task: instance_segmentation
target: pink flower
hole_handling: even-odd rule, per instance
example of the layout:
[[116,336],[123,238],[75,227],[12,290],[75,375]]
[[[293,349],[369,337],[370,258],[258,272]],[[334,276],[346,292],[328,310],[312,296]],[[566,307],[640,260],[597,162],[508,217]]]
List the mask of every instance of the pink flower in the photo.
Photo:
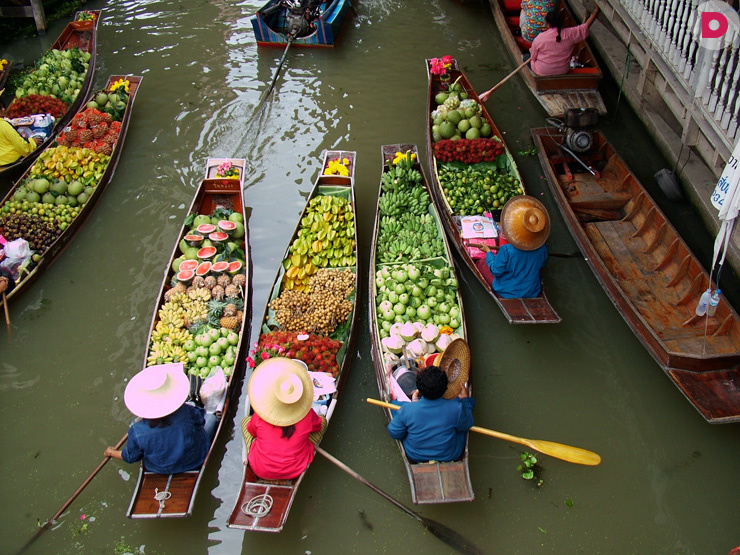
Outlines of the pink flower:
[[251,357],[247,357],[246,362],[247,360],[248,365],[250,368],[254,368],[256,365],[255,360],[250,356]]
[[84,520],[86,518],[86,514],[82,514],[80,517],[81,520]]
[[270,355],[268,353],[264,352],[263,351],[260,355],[263,360],[269,359],[270,357]]

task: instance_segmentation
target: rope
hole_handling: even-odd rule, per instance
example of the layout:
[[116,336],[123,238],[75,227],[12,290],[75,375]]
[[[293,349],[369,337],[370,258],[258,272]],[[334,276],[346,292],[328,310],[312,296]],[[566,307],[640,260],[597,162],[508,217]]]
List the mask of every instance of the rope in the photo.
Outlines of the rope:
[[171,497],[172,493],[168,491],[159,492],[157,488],[155,488],[155,494],[154,499],[159,502],[159,509],[162,510],[165,508],[165,501]]
[[265,493],[254,497],[247,502],[241,505],[241,510],[243,513],[253,517],[261,517],[267,515],[271,510],[273,503],[273,499],[270,495]]
[[614,112],[615,117],[616,116],[622,93],[624,83],[629,74],[629,71],[631,63],[631,58],[632,56],[629,47],[627,49],[627,55],[625,65],[625,69],[623,73],[622,79],[620,83],[619,92]]

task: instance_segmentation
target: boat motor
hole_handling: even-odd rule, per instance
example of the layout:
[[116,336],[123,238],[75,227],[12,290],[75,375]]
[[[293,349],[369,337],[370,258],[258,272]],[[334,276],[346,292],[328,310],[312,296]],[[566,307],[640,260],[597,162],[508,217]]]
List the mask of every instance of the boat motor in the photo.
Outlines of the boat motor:
[[595,108],[577,109],[569,109],[565,115],[565,120],[563,124],[565,133],[565,143],[570,150],[581,153],[587,151],[593,146],[593,128],[598,124],[598,112]]
[[294,37],[301,37],[309,35],[313,30],[313,21],[319,17],[320,13],[320,1],[314,0],[286,0],[285,24],[284,29],[285,33]]

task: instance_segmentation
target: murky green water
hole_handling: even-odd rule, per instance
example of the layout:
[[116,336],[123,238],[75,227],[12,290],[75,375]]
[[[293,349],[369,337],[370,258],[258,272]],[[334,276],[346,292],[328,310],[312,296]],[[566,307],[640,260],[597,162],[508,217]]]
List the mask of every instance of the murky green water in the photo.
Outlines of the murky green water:
[[[88,7],[106,9],[99,31],[97,86],[111,73],[144,75],[123,153],[113,180],[86,226],[54,265],[11,306],[12,333],[0,332],[1,552],[15,553],[73,492],[102,459],[103,449],[125,434],[130,415],[122,403],[123,382],[142,366],[148,327],[166,259],[209,156],[238,156],[250,159],[245,191],[254,274],[253,312],[261,314],[280,259],[318,170],[323,148],[356,149],[359,216],[365,268],[378,187],[381,144],[412,142],[424,152],[425,58],[454,54],[479,92],[491,87],[512,69],[486,4],[461,5],[448,1],[361,1],[333,50],[291,50],[274,96],[259,118],[251,115],[282,54],[282,49],[257,49],[249,21],[259,2],[93,0]],[[544,457],[544,484],[538,489],[517,474],[520,446],[478,435],[470,439],[471,473],[477,500],[470,504],[413,508],[422,515],[448,525],[490,553],[726,553],[740,543],[739,426],[706,424],[640,345],[582,260],[551,257],[546,270],[548,296],[564,320],[556,326],[509,326],[496,306],[465,271],[463,292],[473,355],[477,424],[511,434],[579,446],[598,452],[604,460],[599,467],[583,467]],[[323,459],[315,461],[295,500],[287,526],[281,535],[247,534],[225,528],[241,479],[240,407],[221,437],[191,519],[135,522],[124,517],[137,467],[110,461],[54,528],[41,536],[28,553],[113,553],[117,546],[145,547],[146,553],[394,553],[410,550],[444,554],[451,551],[418,523]],[[364,300],[356,354],[342,399],[322,446],[390,495],[410,506],[409,487],[396,446],[386,436],[383,414],[363,401],[377,395],[367,335],[366,304]],[[602,126],[704,261],[711,256],[711,239],[688,205],[664,202],[651,176],[666,165],[623,99],[617,108],[617,84],[607,81],[602,88],[611,112]],[[544,125],[544,112],[517,77],[496,92],[487,106],[514,152],[530,146],[529,128]],[[515,154],[529,193],[542,197],[553,217],[550,252],[569,253],[577,249],[547,189],[537,158]],[[15,45],[0,44],[0,56],[35,60],[59,33],[62,25],[54,24],[46,37]],[[735,285],[729,296],[740,306]]]

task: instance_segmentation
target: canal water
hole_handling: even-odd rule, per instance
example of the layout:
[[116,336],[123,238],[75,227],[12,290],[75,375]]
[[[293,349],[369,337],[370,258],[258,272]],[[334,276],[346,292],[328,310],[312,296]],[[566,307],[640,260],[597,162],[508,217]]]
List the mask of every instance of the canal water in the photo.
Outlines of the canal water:
[[[121,438],[131,417],[121,400],[125,381],[141,368],[154,301],[172,246],[209,156],[237,156],[249,159],[245,190],[253,268],[253,309],[261,315],[282,254],[317,174],[324,148],[356,150],[361,257],[366,268],[384,144],[408,142],[425,149],[426,75],[423,59],[453,54],[479,92],[488,89],[516,67],[504,49],[486,2],[362,0],[348,19],[335,49],[291,49],[273,95],[260,115],[252,117],[259,98],[277,66],[284,49],[257,48],[249,20],[260,2],[157,0],[91,0],[86,7],[105,10],[99,29],[96,87],[117,72],[144,76],[121,158],[113,180],[87,224],[55,264],[11,306],[12,333],[0,332],[0,499],[0,553],[16,553],[103,459],[103,450]],[[546,268],[547,295],[564,320],[555,326],[511,326],[467,271],[462,271],[462,290],[472,350],[476,424],[518,436],[559,442],[596,451],[604,460],[599,467],[583,467],[541,455],[542,485],[523,480],[517,468],[523,446],[479,435],[470,438],[470,468],[476,499],[468,504],[413,507],[419,514],[447,525],[489,553],[724,554],[740,544],[740,426],[707,424],[664,374],[628,328],[583,259],[551,257]],[[243,533],[225,527],[239,488],[242,470],[239,422],[244,413],[242,392],[223,432],[201,486],[192,518],[137,522],[124,517],[138,467],[114,460],[108,463],[54,526],[33,544],[27,553],[207,553],[451,553],[451,549],[390,503],[322,458],[317,458],[301,486],[282,534]],[[377,395],[367,331],[367,300],[361,300],[357,349],[342,398],[321,446],[399,501],[411,506],[408,483],[396,445],[387,437],[383,413],[363,401]],[[651,176],[667,165],[618,90],[619,84],[607,78],[601,86],[609,111],[601,126],[705,263],[710,259],[712,238],[688,203],[666,201]],[[545,114],[518,77],[496,91],[487,105],[513,152],[530,194],[542,199],[552,215],[551,253],[573,254],[578,250],[547,188],[537,157],[519,152],[531,148],[530,128],[544,125]],[[54,22],[46,36],[0,46],[0,56],[32,63],[53,41],[63,26]],[[739,308],[737,281],[725,270],[722,287]],[[251,342],[257,339],[257,321],[252,323]]]

